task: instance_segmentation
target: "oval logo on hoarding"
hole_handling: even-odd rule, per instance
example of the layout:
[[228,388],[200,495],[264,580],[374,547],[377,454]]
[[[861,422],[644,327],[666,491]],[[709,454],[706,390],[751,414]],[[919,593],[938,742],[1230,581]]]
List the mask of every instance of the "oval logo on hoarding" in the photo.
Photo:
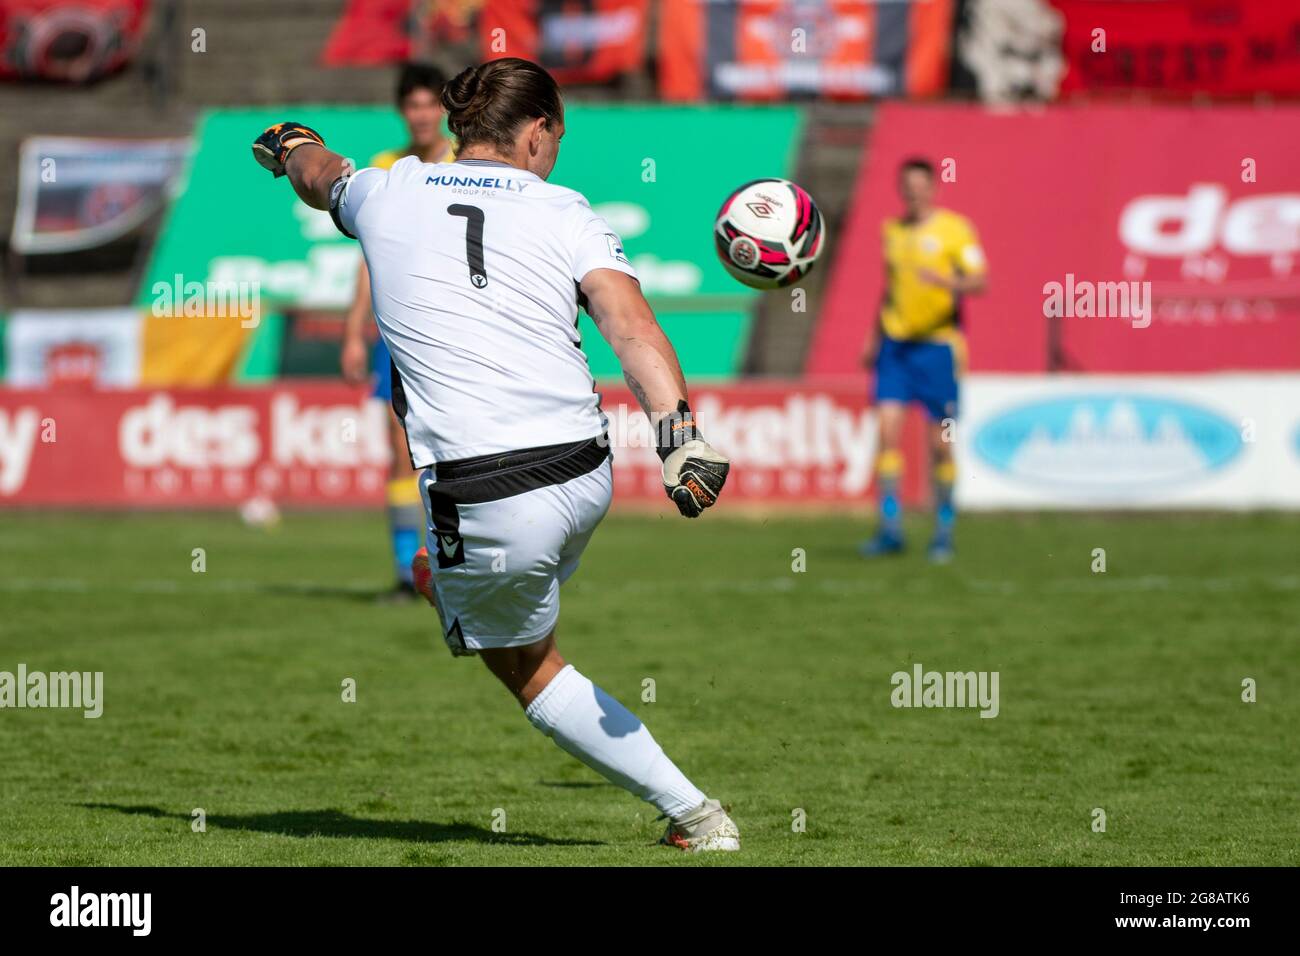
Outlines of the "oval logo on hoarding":
[[1182,401],[1135,394],[1110,394],[1035,401],[996,415],[979,428],[972,442],[977,456],[1010,478],[1072,494],[1155,493],[1199,480],[1232,461],[1241,452],[1241,435],[1233,422],[1219,414]]

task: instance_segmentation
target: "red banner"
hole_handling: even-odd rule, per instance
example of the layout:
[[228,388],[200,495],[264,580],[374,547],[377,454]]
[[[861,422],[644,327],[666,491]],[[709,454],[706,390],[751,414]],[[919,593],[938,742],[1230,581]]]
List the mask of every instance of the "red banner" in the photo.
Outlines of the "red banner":
[[376,66],[405,61],[412,57],[417,25],[412,0],[349,0],[327,41],[321,58],[326,66]]
[[938,167],[938,204],[968,216],[978,231],[989,263],[989,291],[966,302],[964,318],[972,370],[1034,372],[1048,368],[1116,372],[1300,369],[1300,165],[1300,108],[1140,108],[1113,106],[996,112],[973,106],[918,107],[894,103],[882,106],[866,151],[808,363],[810,373],[831,374],[853,372],[868,325],[874,322],[883,284],[880,244],[881,220],[901,213],[896,191],[897,167],[906,156],[927,155]]
[[814,95],[834,99],[860,99],[879,96],[927,96],[946,89],[953,13],[951,0],[831,0],[817,3],[770,0],[662,0],[658,42],[660,96],[671,101],[695,101],[706,99],[784,100],[794,95]]
[[413,60],[427,60],[443,43],[460,43],[472,36],[474,22],[485,0],[347,0],[347,5],[331,33],[322,54],[322,62],[328,66],[377,66]]
[[0,6],[0,77],[77,83],[91,81],[118,69],[133,56],[140,39],[148,7],[148,0],[5,0]]
[[1062,94],[1137,89],[1180,94],[1201,92],[1221,95],[1300,94],[1300,6],[1281,0],[1168,0],[1161,2],[1121,2],[1117,0],[1050,0],[1065,15],[1064,51],[1068,67],[1060,88]]
[[[387,467],[386,412],[380,403],[343,384],[323,383],[260,388],[221,388],[206,390],[0,390],[0,506],[185,507],[235,506],[263,496],[279,504],[314,506],[376,505],[382,502]],[[816,383],[769,383],[693,389],[692,404],[708,440],[729,455],[734,466],[725,496],[728,504],[866,504],[876,444],[874,416],[865,406],[862,382],[855,378]],[[625,389],[601,391],[615,462],[616,502],[668,509],[646,419]],[[914,428],[909,453],[921,461],[923,432]],[[910,499],[921,494],[921,468],[907,489]]]
[[565,2],[546,2],[542,0],[486,0],[479,22],[481,47],[485,60],[511,56],[535,61],[550,71],[558,83],[601,83],[641,68],[644,61],[649,0],[581,0]]
[[332,384],[259,389],[145,390],[98,390],[0,391],[0,504],[151,507],[228,505],[263,496],[282,502],[328,505],[382,500],[387,471],[386,412],[360,390]]

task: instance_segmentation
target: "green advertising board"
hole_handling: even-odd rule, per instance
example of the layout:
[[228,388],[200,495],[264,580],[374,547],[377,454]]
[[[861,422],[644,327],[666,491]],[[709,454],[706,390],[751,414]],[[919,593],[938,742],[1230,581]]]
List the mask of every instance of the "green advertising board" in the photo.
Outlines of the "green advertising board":
[[[734,375],[745,352],[756,293],[736,283],[716,261],[711,222],[724,197],[739,184],[758,177],[790,174],[803,120],[799,108],[746,106],[604,106],[575,104],[567,109],[565,141],[551,181],[580,190],[621,236],[646,294],[678,351],[687,374],[722,380]],[[156,283],[173,284],[178,274],[187,282],[258,282],[264,307],[345,308],[350,301],[360,251],[356,243],[338,234],[327,213],[305,207],[285,182],[276,182],[251,160],[249,145],[259,131],[287,116],[318,129],[332,148],[364,167],[375,153],[405,141],[401,120],[387,107],[296,107],[216,111],[205,114],[196,133],[196,148],[180,194],[171,208],[145,275],[138,302],[148,306]],[[618,377],[618,364],[585,314],[580,326],[593,374],[599,378]],[[265,339],[283,327],[272,321],[258,330],[244,366],[249,375],[264,374],[265,357],[277,352]]]

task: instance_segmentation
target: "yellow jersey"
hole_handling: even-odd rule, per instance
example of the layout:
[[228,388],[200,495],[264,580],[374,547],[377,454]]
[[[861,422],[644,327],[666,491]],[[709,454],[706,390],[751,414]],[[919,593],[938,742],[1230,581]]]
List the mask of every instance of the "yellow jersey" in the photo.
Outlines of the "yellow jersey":
[[918,273],[927,270],[945,278],[983,274],[985,261],[974,227],[965,217],[945,209],[935,209],[924,221],[912,224],[899,219],[887,219],[882,226],[882,246],[886,269],[886,291],[879,320],[886,335],[897,340],[951,339],[958,329],[960,316],[960,296],[944,287],[924,281]]
[[[369,165],[373,167],[388,170],[399,160],[415,153],[405,149],[396,149],[381,152],[372,157]],[[456,152],[454,143],[448,142],[444,151],[434,162],[444,163],[454,161]]]

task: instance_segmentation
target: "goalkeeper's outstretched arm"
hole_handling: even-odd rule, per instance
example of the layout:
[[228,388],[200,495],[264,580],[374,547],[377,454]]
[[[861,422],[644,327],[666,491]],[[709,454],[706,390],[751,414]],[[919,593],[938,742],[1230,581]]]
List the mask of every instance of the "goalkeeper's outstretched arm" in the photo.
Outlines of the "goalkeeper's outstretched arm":
[[330,191],[332,184],[353,170],[346,168],[344,158],[322,146],[318,146],[293,151],[286,165],[286,172],[295,191],[306,204],[318,210],[328,210],[330,205]]
[[636,280],[615,269],[595,269],[584,278],[580,288],[587,298],[588,310],[602,335],[609,343],[619,360],[627,383],[653,425],[677,410],[679,402],[688,402],[687,387],[674,349],[660,327]]
[[310,128],[294,122],[283,122],[268,128],[254,142],[252,148],[254,156],[258,163],[278,177],[287,175],[296,193],[307,205],[320,210],[328,210],[330,206],[330,191],[333,184],[352,171],[343,157],[327,149],[321,136]]
[[614,269],[594,269],[583,278],[580,286],[593,320],[618,357],[626,382],[649,419],[663,466],[663,481],[667,495],[686,517],[696,517],[715,503],[728,475],[730,461],[702,440],[689,405],[686,385],[674,348],[661,329],[636,280]]

